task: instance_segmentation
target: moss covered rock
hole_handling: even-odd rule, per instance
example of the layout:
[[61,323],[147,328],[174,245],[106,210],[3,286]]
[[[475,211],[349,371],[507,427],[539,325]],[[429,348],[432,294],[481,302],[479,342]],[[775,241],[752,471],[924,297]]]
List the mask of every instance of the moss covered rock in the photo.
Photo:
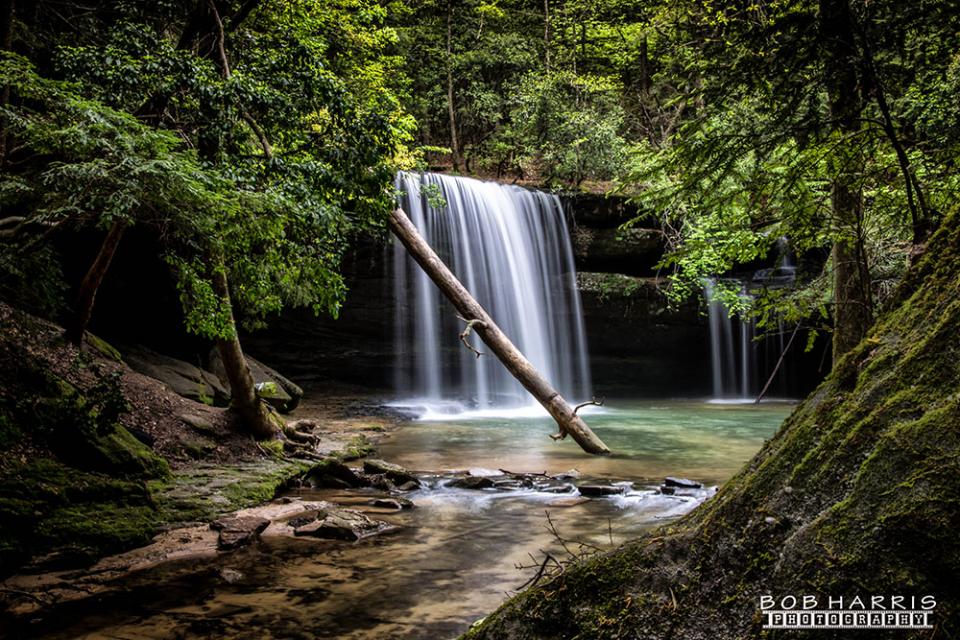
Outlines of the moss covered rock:
[[[514,598],[467,634],[472,639],[747,638],[771,633],[762,630],[759,596],[814,595],[820,598],[883,595],[934,596],[938,604],[933,621],[945,638],[958,635],[960,596],[960,466],[960,246],[960,222],[954,214],[930,242],[929,250],[905,281],[891,310],[880,319],[866,340],[838,362],[831,376],[794,412],[758,455],[712,499],[683,519],[619,550],[568,568],[562,575]],[[890,632],[892,638],[931,637],[929,631]],[[820,631],[816,637],[849,637],[849,631]]]
[[147,543],[159,525],[160,519],[145,480],[135,477],[117,478],[101,473],[82,471],[51,458],[38,458],[20,464],[8,465],[0,475],[0,560],[0,576],[8,573],[33,556],[56,549],[60,556],[80,560],[91,560],[103,554]]

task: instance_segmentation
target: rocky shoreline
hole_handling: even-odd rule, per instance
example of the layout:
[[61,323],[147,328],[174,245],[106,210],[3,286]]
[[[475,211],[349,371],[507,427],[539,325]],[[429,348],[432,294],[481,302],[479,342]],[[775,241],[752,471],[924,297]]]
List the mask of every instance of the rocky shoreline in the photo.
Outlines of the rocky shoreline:
[[[660,496],[698,504],[717,491],[696,481],[669,477],[660,485],[582,478],[577,470],[553,474],[481,469],[414,472],[387,461],[371,458],[356,459],[354,466],[345,463],[342,450],[313,462],[292,460],[268,466],[247,465],[239,469],[197,465],[179,471],[183,484],[201,479],[200,484],[190,484],[189,497],[183,499],[211,519],[171,527],[154,537],[151,544],[101,559],[89,568],[45,571],[38,565],[0,582],[0,592],[5,609],[0,615],[11,628],[24,628],[78,602],[118,594],[148,570],[167,565],[181,572],[208,571],[218,557],[260,542],[284,538],[349,543],[398,531],[401,527],[390,521],[389,514],[417,506],[406,495],[420,491],[451,491],[506,496],[520,492],[550,496],[555,507],[569,507],[596,499]],[[216,510],[224,504],[221,489],[235,485],[240,477],[266,491],[275,482],[279,497],[270,496],[258,504],[223,513]],[[347,504],[296,496],[297,489],[350,491]],[[245,579],[241,572],[221,567],[218,578],[230,584]],[[251,499],[256,494],[240,489]]]

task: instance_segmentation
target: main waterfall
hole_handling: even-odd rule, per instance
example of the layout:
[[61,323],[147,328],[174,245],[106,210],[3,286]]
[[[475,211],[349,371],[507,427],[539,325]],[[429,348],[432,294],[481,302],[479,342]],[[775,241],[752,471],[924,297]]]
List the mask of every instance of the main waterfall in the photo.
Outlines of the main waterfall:
[[[565,396],[572,401],[590,398],[590,381],[580,301],[576,287],[572,250],[561,205],[557,196],[513,186],[437,174],[401,173],[397,176],[399,202],[424,237],[528,359]],[[394,288],[397,314],[397,340],[396,387],[401,397],[430,407],[447,406],[449,410],[482,410],[527,407],[536,403],[493,355],[475,356],[457,339],[465,324],[426,275],[407,254],[402,245],[393,243]],[[485,348],[474,334],[469,338],[481,351]],[[434,206],[437,195],[442,197],[446,206]]]

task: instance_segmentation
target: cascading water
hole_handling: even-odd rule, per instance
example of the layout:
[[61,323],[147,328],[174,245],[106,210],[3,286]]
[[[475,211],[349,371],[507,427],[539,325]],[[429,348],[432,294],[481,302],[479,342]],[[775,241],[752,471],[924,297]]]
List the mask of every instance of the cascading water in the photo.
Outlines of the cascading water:
[[[570,242],[560,201],[556,196],[517,187],[453,176],[401,172],[396,179],[400,203],[422,235],[529,360],[564,395],[572,400],[589,397],[590,385],[583,321]],[[465,325],[427,276],[398,243],[393,244],[394,291],[396,296],[398,361],[395,367],[398,394],[424,406],[482,410],[527,407],[536,403],[493,355],[475,356],[456,338]],[[431,206],[433,191],[447,203],[442,207]],[[483,349],[477,337],[469,338]]]
[[[718,400],[749,399],[755,394],[757,353],[755,341],[756,331],[754,322],[750,319],[737,316],[731,316],[728,309],[714,293],[716,282],[709,279],[705,284],[704,294],[708,304],[708,311],[710,334],[712,378],[713,384],[713,398]],[[740,295],[749,297],[746,292],[742,291]]]
[[[778,332],[759,335],[754,320],[747,316],[731,315],[729,309],[715,293],[717,281],[709,278],[704,284],[704,296],[708,304],[713,392],[713,399],[720,401],[751,401],[756,397],[786,346],[784,323],[778,320]],[[787,238],[777,240],[778,257],[776,266],[755,271],[751,280],[739,281],[740,297],[745,299],[749,308],[752,297],[746,285],[771,288],[791,285],[795,280],[796,270]],[[788,389],[789,367],[781,367],[777,372],[776,389],[785,395]]]

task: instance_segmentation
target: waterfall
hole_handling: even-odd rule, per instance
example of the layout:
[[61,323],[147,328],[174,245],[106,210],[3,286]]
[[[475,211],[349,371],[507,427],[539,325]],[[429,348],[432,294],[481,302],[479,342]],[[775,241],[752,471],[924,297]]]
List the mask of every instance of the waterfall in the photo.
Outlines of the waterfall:
[[[569,236],[560,201],[553,195],[512,186],[447,175],[400,172],[396,181],[400,203],[422,235],[526,357],[561,393],[573,401],[589,398],[590,384],[583,321]],[[396,387],[401,397],[415,399],[421,405],[477,409],[525,407],[536,403],[493,354],[476,357],[457,338],[465,325],[425,273],[410,258],[400,243],[393,243],[393,277],[397,316],[396,336],[398,359],[395,367]],[[472,334],[469,339],[483,352],[485,346]],[[446,206],[436,208],[434,195],[442,196]]]
[[[759,334],[754,320],[747,315],[733,315],[716,294],[717,280],[708,278],[704,283],[704,295],[708,308],[712,378],[712,396],[715,401],[752,401],[766,382],[786,346],[786,328],[782,319],[778,319],[776,333],[765,331]],[[740,289],[740,297],[748,302],[744,306],[749,307],[752,296],[749,291],[750,287],[774,288],[794,285],[797,270],[788,239],[782,237],[776,241],[777,254],[774,266],[755,271],[750,279],[739,280],[725,279],[727,285],[737,282]],[[789,362],[779,368],[772,390],[786,396],[789,391],[790,371]]]
[[[751,400],[757,392],[756,362],[757,358],[756,329],[753,319],[731,316],[729,310],[715,294],[716,281],[711,279],[704,282],[704,295],[707,302],[710,334],[710,345],[713,391],[712,395],[714,400]],[[750,297],[745,289],[739,294],[744,297]]]

